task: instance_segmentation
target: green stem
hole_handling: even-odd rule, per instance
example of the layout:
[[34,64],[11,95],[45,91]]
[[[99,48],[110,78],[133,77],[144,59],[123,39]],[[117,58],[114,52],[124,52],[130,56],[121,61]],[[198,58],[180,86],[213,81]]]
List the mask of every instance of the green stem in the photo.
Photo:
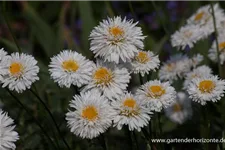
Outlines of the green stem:
[[22,52],[20,47],[19,46],[19,45],[13,33],[10,25],[8,19],[6,11],[6,3],[7,2],[3,1],[3,6],[2,11],[3,9],[3,15],[6,23],[11,35],[12,36],[15,43],[17,47],[19,52],[21,53]]
[[105,1],[106,8],[108,12],[110,17],[114,17],[115,15],[110,4],[110,1]]
[[210,5],[212,10],[213,23],[215,32],[215,35],[216,47],[217,53],[218,67],[220,78],[222,74],[222,69],[220,65],[220,58],[219,45],[218,38],[218,34],[216,26],[216,21],[213,5],[211,1]]
[[127,137],[128,135],[128,145],[130,146],[129,149],[132,150],[134,149],[133,146],[132,136],[131,131],[130,131],[128,126],[126,126],[124,127]]
[[[207,109],[205,105],[203,108],[202,106],[202,114],[203,118],[202,125],[203,123],[202,137],[206,138],[204,139],[209,139],[209,134],[210,130],[209,132],[210,128],[208,127],[210,127],[208,118]],[[208,145],[210,144],[206,143],[205,142],[204,147],[205,149],[208,150]]]
[[[159,137],[162,138],[162,125],[160,119],[161,121],[161,117],[160,113],[157,113],[158,119],[158,124],[160,133],[158,134],[160,134]],[[162,149],[164,149],[164,143],[162,143]]]
[[132,6],[131,1],[129,1],[128,4],[129,4],[129,8],[135,20],[136,19],[138,18],[136,16],[134,10]]
[[161,123],[160,119],[161,121],[161,116],[159,112],[158,115],[158,122],[160,134],[161,137],[162,135],[162,129]]
[[59,144],[56,133],[54,129],[52,129],[52,131],[54,138],[55,138],[57,147],[60,148]]
[[135,142],[135,143],[137,150],[139,150],[139,146],[136,134],[135,135],[135,131],[132,131]]
[[152,124],[150,119],[149,124],[149,133],[151,139],[152,137]]
[[154,138],[152,132],[152,123],[153,119],[149,121],[149,132],[150,144],[152,150],[152,143],[151,139]]
[[145,128],[141,128],[143,129],[141,130],[145,138],[145,139],[150,146],[151,150],[153,149],[152,143],[152,139],[151,134],[149,134]]
[[93,145],[95,145],[95,141],[94,143],[93,139],[86,139],[88,144],[88,149],[93,149]]
[[103,133],[102,135],[101,133],[100,138],[99,140],[104,150],[107,150],[107,144],[105,139],[105,135]]
[[[56,147],[54,143],[51,139],[50,137],[42,126],[36,118],[32,115],[31,116],[32,113],[25,107],[27,106],[24,106],[22,102],[8,89],[6,88],[7,91],[17,102],[26,112],[29,116],[30,115],[31,118],[32,116],[33,121],[37,124],[43,133],[52,144],[56,150]],[[58,148],[59,150],[59,147]]]
[[[218,34],[216,24],[215,12],[214,11],[213,2],[210,3],[210,4],[212,11],[213,22],[215,33],[216,48],[217,52],[218,67],[220,77],[223,78],[224,78],[224,75],[222,71],[222,66],[220,64],[220,53],[219,49]],[[209,129],[208,129],[210,132],[210,121],[208,124],[209,128],[208,126]],[[207,114],[206,115],[207,117]],[[208,146],[207,147],[208,149]]]
[[144,84],[143,78],[139,72],[139,78],[141,86],[142,85]]
[[44,107],[46,111],[47,111],[51,118],[59,134],[61,139],[62,139],[68,150],[70,150],[70,148],[66,141],[62,135],[60,131],[59,127],[56,122],[56,121],[53,116],[51,112],[45,103],[40,97],[40,96],[31,89],[30,88],[31,93],[36,96],[36,97]]

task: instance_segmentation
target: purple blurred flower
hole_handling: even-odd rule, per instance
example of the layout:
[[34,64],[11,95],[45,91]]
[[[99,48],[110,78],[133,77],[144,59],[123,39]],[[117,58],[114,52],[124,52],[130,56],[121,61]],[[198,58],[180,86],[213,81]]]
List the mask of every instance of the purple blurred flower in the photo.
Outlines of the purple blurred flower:
[[144,21],[148,24],[150,28],[154,30],[159,28],[159,25],[156,18],[156,13],[154,12],[151,14],[145,15],[143,19],[144,19]]
[[188,52],[192,49],[187,45],[184,50],[184,51]]
[[176,1],[168,1],[167,4],[167,9],[176,9],[177,5],[178,7],[178,2]]
[[81,19],[77,19],[79,20],[76,20],[75,25],[76,25],[76,29],[81,30],[82,26],[82,22]]
[[124,16],[126,16],[126,19],[131,20],[129,19],[134,19],[134,15],[133,17],[132,13],[128,12],[130,13],[128,13]]
[[170,21],[174,22],[178,20],[177,12],[176,11],[172,11],[170,15]]

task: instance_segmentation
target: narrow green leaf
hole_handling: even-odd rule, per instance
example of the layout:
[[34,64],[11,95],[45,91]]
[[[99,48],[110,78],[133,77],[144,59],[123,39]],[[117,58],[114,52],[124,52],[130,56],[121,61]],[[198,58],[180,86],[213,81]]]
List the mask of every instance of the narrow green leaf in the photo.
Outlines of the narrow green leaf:
[[82,40],[83,48],[84,48],[82,53],[86,56],[90,58],[92,54],[88,49],[89,49],[89,43],[88,39],[91,31],[95,25],[94,19],[90,3],[89,1],[80,1],[78,2],[79,6],[79,11],[82,22]]
[[155,53],[160,54],[161,51],[164,45],[167,41],[168,40],[168,36],[166,35],[156,44],[155,44],[153,49]]
[[63,37],[64,31],[63,33],[64,29],[64,25],[65,21],[66,13],[68,9],[68,5],[69,4],[65,3],[64,4],[61,8],[61,9],[58,22],[57,31],[56,42],[57,40],[56,47],[58,50],[58,51],[62,50],[64,46],[63,47],[64,43],[64,35]]
[[48,56],[52,56],[53,54],[57,53],[55,50],[55,35],[52,29],[39,15],[29,4],[24,2],[22,6],[24,7],[23,12],[26,19],[27,19],[31,29],[32,29],[33,32],[35,37],[36,37],[41,46],[43,47],[45,51]]
[[[6,46],[7,50],[6,48],[6,51],[10,51],[14,52],[18,51],[16,44],[6,39],[0,38],[0,43],[1,43]],[[0,46],[0,48],[1,48],[1,47]]]
[[110,1],[105,1],[105,6],[108,13],[110,17],[114,17],[115,15],[111,6]]

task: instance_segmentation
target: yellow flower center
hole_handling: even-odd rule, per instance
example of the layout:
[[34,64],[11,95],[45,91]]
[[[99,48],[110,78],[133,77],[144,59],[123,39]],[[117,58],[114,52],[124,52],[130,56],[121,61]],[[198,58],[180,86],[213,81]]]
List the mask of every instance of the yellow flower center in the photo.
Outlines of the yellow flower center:
[[201,20],[203,17],[205,13],[203,11],[199,13],[195,16],[194,20],[197,21]]
[[200,82],[198,86],[199,90],[203,93],[208,93],[212,92],[212,91],[215,87],[215,83],[213,81],[209,80],[204,80]]
[[125,108],[121,111],[120,115],[122,115],[128,117],[133,117],[139,115],[140,109],[139,107],[135,107],[138,105],[136,105],[136,101],[132,98],[128,98],[123,102],[123,106],[127,107],[129,108]]
[[164,93],[165,95],[165,89],[159,85],[153,85],[148,88],[149,91],[148,96],[154,98],[158,98],[162,96]]
[[198,75],[196,74],[192,74],[191,77],[192,79],[198,77]]
[[121,36],[124,34],[124,30],[121,28],[117,26],[109,28],[109,30],[110,34],[111,34],[116,37]]
[[182,108],[180,104],[177,103],[173,105],[173,111],[175,112],[179,112],[183,109]]
[[219,50],[221,51],[225,51],[225,42],[221,42],[220,44],[219,42]]
[[139,52],[137,56],[136,55],[136,60],[141,63],[146,63],[150,60],[146,52]]
[[22,72],[24,68],[22,64],[17,62],[15,62],[11,64],[9,68],[10,73],[13,75],[18,75]]
[[96,71],[95,70],[94,77],[95,81],[96,79],[96,84],[100,84],[107,85],[112,81],[113,77],[112,72],[106,68],[102,67],[100,68]]
[[132,98],[128,98],[124,101],[123,105],[127,107],[134,108],[136,105],[136,101]]
[[87,107],[83,109],[82,113],[82,117],[88,120],[89,121],[95,121],[93,120],[97,119],[98,115],[98,113],[97,109],[93,106],[87,106]]
[[79,66],[76,61],[72,60],[67,60],[63,62],[62,65],[63,69],[69,72],[76,72],[78,70]]

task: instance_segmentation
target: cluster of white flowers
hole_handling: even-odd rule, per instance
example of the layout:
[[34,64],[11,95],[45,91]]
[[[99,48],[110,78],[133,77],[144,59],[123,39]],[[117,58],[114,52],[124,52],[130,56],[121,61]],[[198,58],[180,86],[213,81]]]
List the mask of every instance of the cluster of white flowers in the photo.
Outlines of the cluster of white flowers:
[[[202,39],[204,39],[206,38],[215,31],[214,28],[212,10],[209,4],[200,8],[187,20],[187,24],[180,29],[180,30],[175,32],[171,37],[171,43],[173,47],[177,47],[180,49],[184,50],[187,46],[190,48],[192,48],[196,42]],[[225,20],[225,15],[223,9],[222,10],[219,6],[219,4],[215,4],[213,7],[215,18],[216,24],[216,28],[221,29],[222,25],[222,24]]]
[[207,67],[209,66],[203,65],[201,66],[200,66],[194,69],[186,74],[185,79],[183,86],[183,89],[187,89],[189,85],[189,84],[192,80],[192,79],[196,78],[200,78],[206,76],[212,76],[212,72],[211,68]]
[[[212,46],[209,51],[208,55],[211,60],[218,63],[223,64],[225,60],[225,31],[224,33],[225,25],[225,15],[223,9],[219,8],[219,4],[213,5],[214,15],[210,5],[207,5],[200,8],[187,20],[187,24],[178,31],[171,36],[171,40],[172,46],[180,48],[184,50],[188,45],[191,49],[196,42],[202,39],[206,38],[213,33],[217,28],[218,34],[217,38],[218,40],[218,45],[216,45],[216,40],[214,40]],[[196,55],[191,59],[189,68],[186,62],[187,58],[183,58],[179,59],[183,62],[181,67],[175,64],[179,64],[179,61],[177,61],[171,65],[170,61],[163,66],[159,72],[160,78],[164,80],[175,80],[179,77],[183,77],[185,78],[183,89],[187,91],[190,98],[194,101],[198,102],[202,105],[204,105],[209,101],[215,102],[221,99],[224,94],[225,88],[225,81],[220,79],[217,76],[213,75],[212,69],[205,65],[197,67],[197,66],[203,59],[201,55]],[[183,73],[183,75],[181,76],[180,75]],[[178,71],[181,70],[181,72]]]
[[173,82],[174,80],[181,79],[193,68],[200,64],[203,59],[203,56],[199,54],[196,55],[189,59],[187,55],[180,54],[176,54],[172,56],[171,55],[170,59],[165,62],[161,67],[159,71],[159,76],[160,80],[168,81]]
[[[61,87],[69,88],[74,85],[78,88],[80,93],[75,95],[73,100],[70,101],[70,107],[69,111],[66,115],[66,119],[71,132],[78,136],[91,139],[96,137],[103,133],[111,126],[115,127],[119,130],[126,125],[130,131],[136,130],[141,131],[141,128],[147,126],[154,112],[161,112],[165,108],[166,115],[173,121],[181,124],[191,116],[190,107],[190,99],[204,105],[208,102],[217,102],[224,95],[225,87],[225,81],[214,75],[212,69],[205,65],[199,66],[203,60],[203,56],[199,54],[189,57],[184,54],[177,54],[172,56],[160,67],[159,57],[150,51],[143,50],[144,46],[143,42],[145,38],[140,27],[131,20],[121,19],[121,17],[114,17],[103,21],[96,27],[92,31],[90,35],[90,49],[95,55],[96,60],[92,61],[73,50],[64,50],[50,59],[49,70],[51,78]],[[20,93],[31,88],[32,83],[39,80],[38,74],[39,68],[35,59],[30,55],[22,53],[13,53],[9,55],[2,49],[0,49],[0,82],[3,88],[7,87],[10,90]],[[187,24],[171,36],[171,41],[173,46],[183,49],[187,46],[191,49],[196,42],[208,36],[214,32],[213,20],[210,6],[208,5],[201,8],[192,16],[188,19]],[[12,130],[16,127],[10,125],[14,122],[6,114],[0,111],[0,149],[15,149],[14,141],[18,140],[18,134]],[[159,68],[159,79],[152,79],[139,86],[136,91],[129,91],[128,88],[131,78],[131,74],[139,74],[143,77],[151,72],[155,71]],[[221,65],[225,60],[225,32],[221,32],[218,38],[219,44],[219,57]],[[217,4],[214,7],[218,31],[222,29],[222,23],[225,19],[222,8],[221,10]],[[174,80],[184,80],[183,88],[187,93],[181,92],[177,92],[172,85]],[[209,52],[209,57],[214,61],[218,61],[216,43],[214,42]]]
[[[93,65],[88,65],[84,68],[79,67],[81,61],[67,57],[63,59],[57,56],[53,58],[50,66],[50,70],[52,78],[61,85],[66,82],[70,87],[70,83],[79,86],[70,80],[70,76],[77,73],[78,69],[81,71],[89,67],[87,72],[83,71],[82,76],[86,76],[86,81],[81,83],[80,95],[75,95],[74,100],[71,101],[70,106],[72,109],[67,113],[66,118],[69,127],[73,133],[83,138],[94,138],[108,129],[111,125],[118,128],[120,130],[125,125],[127,125],[131,131],[135,129],[139,131],[149,123],[153,109],[152,110],[154,104],[149,104],[151,99],[157,98],[158,100],[155,110],[160,111],[174,101],[175,93],[174,88],[170,86],[168,82],[164,83],[155,80],[151,85],[146,85],[145,93],[141,92],[140,93],[136,92],[132,93],[127,90],[131,77],[132,73],[144,76],[151,71],[156,71],[160,62],[158,56],[152,52],[143,50],[144,45],[143,42],[145,36],[143,36],[141,28],[136,26],[139,23],[135,23],[131,20],[121,19],[119,16],[114,18],[109,18],[100,23],[100,25],[94,28],[90,35],[91,44],[90,49],[95,55],[97,63],[86,61]],[[70,69],[69,73],[63,66],[63,61],[74,60],[76,63],[76,69]],[[77,75],[77,80],[80,80],[80,75]],[[64,78],[62,74],[66,74],[68,76]],[[147,97],[144,99],[141,97]]]
[[[123,20],[119,17],[115,17],[117,18],[105,20],[91,32],[90,38],[91,42],[90,50],[94,52],[97,59],[97,63],[94,68],[91,74],[91,79],[81,89],[81,95],[75,95],[74,101],[72,99],[70,106],[73,108],[67,114],[66,120],[68,121],[68,125],[73,133],[84,138],[93,138],[107,130],[111,125],[120,130],[126,124],[131,131],[135,129],[140,131],[142,127],[147,126],[153,112],[160,112],[164,109],[170,119],[178,123],[182,123],[191,116],[189,109],[191,106],[186,94],[180,92],[177,94],[174,88],[169,84],[174,80],[181,79],[185,79],[184,88],[188,93],[190,98],[202,104],[207,101],[215,102],[221,98],[225,89],[224,85],[225,81],[213,76],[210,68],[204,65],[199,67],[204,57],[199,54],[195,55],[190,58],[187,55],[179,54],[172,56],[159,70],[159,79],[151,80],[142,85],[135,91],[128,91],[127,88],[131,78],[130,74],[132,73],[144,76],[150,72],[158,69],[160,61],[158,57],[149,51],[140,50],[143,46],[143,40],[145,36],[143,36],[140,28],[136,27],[137,23],[132,24],[132,21]],[[97,99],[94,104],[91,100],[97,98]],[[202,73],[204,69],[208,73]],[[104,112],[105,108],[109,111]],[[132,35],[130,29],[133,30]]]

